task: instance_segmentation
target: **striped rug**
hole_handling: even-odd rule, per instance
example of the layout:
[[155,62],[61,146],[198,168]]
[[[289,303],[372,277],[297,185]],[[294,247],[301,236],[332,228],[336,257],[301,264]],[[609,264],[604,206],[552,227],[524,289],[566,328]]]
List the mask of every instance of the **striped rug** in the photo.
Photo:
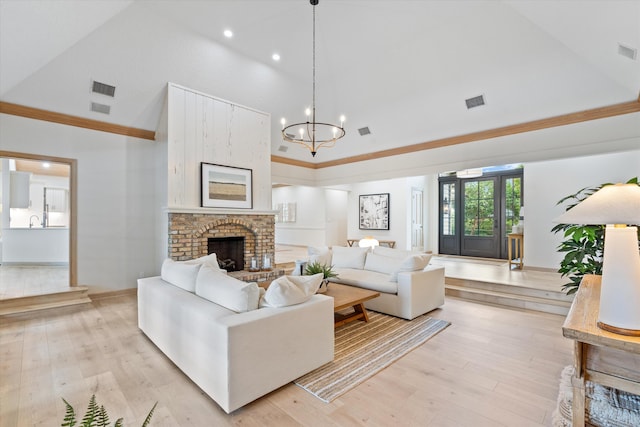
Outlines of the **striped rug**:
[[323,401],[328,403],[371,377],[435,335],[451,324],[447,321],[431,318],[424,315],[410,321],[374,312],[369,312],[370,323],[355,321],[335,329],[335,357],[333,361],[297,379],[293,382]]

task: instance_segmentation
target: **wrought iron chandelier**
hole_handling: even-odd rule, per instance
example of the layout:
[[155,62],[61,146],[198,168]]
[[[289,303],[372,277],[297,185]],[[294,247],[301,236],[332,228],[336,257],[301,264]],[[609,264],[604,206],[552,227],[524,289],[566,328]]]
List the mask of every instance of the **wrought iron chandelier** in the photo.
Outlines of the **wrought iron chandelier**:
[[310,0],[310,3],[313,7],[313,73],[312,104],[311,108],[307,108],[305,112],[308,121],[296,123],[286,126],[286,121],[283,117],[281,120],[282,128],[282,137],[284,141],[302,145],[309,149],[313,157],[315,157],[317,150],[324,147],[327,148],[334,146],[335,142],[346,134],[344,127],[345,116],[340,116],[340,126],[332,124],[316,121],[316,108],[315,104],[316,96],[316,16],[315,6],[318,6],[319,0]]

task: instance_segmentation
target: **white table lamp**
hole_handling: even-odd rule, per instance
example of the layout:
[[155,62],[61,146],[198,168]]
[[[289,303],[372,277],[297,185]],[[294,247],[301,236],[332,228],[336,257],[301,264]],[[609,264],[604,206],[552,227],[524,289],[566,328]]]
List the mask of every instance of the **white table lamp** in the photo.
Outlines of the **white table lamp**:
[[598,325],[601,329],[624,335],[640,336],[640,253],[638,249],[637,226],[627,227],[627,224],[640,224],[640,186],[633,184],[606,185],[592,195],[554,220],[554,222],[565,224],[582,224],[595,225],[606,224],[604,243],[601,292]]
[[359,247],[368,247],[375,248],[375,246],[379,246],[379,241],[371,236],[367,236],[359,241]]

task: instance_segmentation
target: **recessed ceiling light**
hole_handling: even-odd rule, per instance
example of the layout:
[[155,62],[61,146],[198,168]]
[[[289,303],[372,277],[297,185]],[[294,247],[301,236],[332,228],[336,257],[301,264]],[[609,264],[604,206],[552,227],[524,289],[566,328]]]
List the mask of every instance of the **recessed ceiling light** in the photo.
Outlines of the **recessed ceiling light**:
[[275,61],[279,61],[280,59],[280,55],[278,53],[274,53],[272,56],[272,59]]
[[46,169],[50,168],[51,164],[50,166],[50,163],[46,162],[43,162],[42,165],[42,167]]
[[223,33],[225,37],[229,38],[233,37],[233,32],[231,30],[227,29],[223,31],[225,32]]

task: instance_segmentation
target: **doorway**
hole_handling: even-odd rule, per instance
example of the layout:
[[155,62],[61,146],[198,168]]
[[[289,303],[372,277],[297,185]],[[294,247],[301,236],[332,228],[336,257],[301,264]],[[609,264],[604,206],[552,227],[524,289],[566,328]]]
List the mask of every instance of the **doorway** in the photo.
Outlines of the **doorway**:
[[521,168],[485,173],[480,177],[466,178],[458,178],[455,173],[439,177],[439,253],[443,254],[490,258],[507,259],[507,236],[512,230],[512,226],[518,224],[520,208],[523,204],[523,172]]
[[[7,293],[5,298],[28,297],[60,292],[59,288],[41,285],[50,277],[57,278],[59,285],[69,287],[77,286],[77,199],[77,160],[73,159],[0,150],[0,158],[5,166],[2,171],[3,181],[0,203],[3,207],[1,224],[4,243],[2,248],[12,251],[11,240],[23,242],[22,235],[12,235],[21,233],[31,239],[41,235],[48,242],[62,234],[64,239],[58,245],[58,256],[61,248],[68,255],[63,257],[63,262],[56,258],[47,258],[50,254],[43,250],[22,264],[3,250],[2,259],[2,268],[11,278],[3,282],[21,282],[28,286],[33,282],[32,277],[36,277],[34,286],[17,293],[17,296]],[[23,201],[14,201],[16,208],[12,208],[11,191]],[[40,172],[34,169],[41,165],[50,172]],[[18,183],[27,175],[26,185]],[[36,182],[30,182],[30,176],[37,176]],[[41,255],[45,257],[41,263],[36,258]],[[36,244],[35,248],[40,251],[43,245]],[[13,215],[13,229],[9,217]],[[37,271],[40,264],[44,265],[41,271]],[[12,165],[9,170],[5,169],[8,164]],[[10,177],[14,171],[15,180]]]

